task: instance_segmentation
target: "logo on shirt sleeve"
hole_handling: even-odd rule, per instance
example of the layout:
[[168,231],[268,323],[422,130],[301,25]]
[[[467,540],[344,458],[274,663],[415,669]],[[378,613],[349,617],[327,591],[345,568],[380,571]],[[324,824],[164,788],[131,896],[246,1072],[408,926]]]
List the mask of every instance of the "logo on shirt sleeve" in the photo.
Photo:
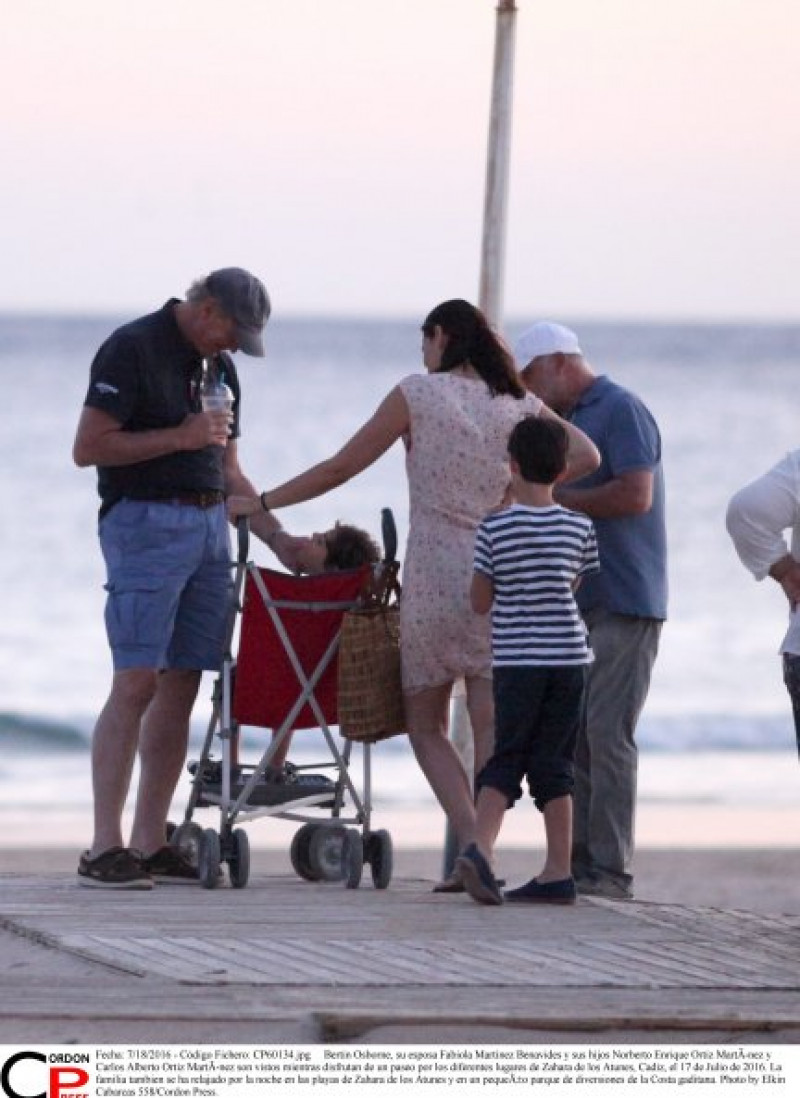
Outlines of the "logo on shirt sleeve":
[[98,381],[94,386],[97,391],[104,395],[111,394],[118,395],[120,390],[116,387],[106,382]]

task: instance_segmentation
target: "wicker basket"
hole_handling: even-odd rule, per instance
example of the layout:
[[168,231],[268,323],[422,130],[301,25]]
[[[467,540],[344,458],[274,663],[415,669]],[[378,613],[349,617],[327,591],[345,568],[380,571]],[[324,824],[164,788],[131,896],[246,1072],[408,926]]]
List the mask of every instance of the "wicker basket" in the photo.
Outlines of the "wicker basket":
[[341,733],[345,738],[364,743],[372,743],[403,733],[405,729],[401,676],[399,606],[393,605],[351,610],[344,615],[338,658],[338,719]]

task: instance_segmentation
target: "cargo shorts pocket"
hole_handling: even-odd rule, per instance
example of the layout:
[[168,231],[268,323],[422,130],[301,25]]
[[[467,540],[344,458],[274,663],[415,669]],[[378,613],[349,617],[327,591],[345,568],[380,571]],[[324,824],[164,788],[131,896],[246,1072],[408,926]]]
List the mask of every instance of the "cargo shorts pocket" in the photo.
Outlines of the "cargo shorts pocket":
[[169,623],[174,614],[175,601],[169,589],[155,579],[142,577],[111,581],[105,585],[107,596],[105,616],[107,634],[111,648],[153,648],[162,649],[168,641],[171,630]]

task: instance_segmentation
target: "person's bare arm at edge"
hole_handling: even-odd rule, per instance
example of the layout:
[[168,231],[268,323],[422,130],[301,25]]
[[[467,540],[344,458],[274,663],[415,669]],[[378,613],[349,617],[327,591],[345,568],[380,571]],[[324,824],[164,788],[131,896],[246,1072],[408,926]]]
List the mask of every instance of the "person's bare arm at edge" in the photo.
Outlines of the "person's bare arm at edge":
[[556,501],[569,509],[583,513],[592,518],[603,519],[645,514],[651,509],[653,496],[653,474],[651,470],[644,469],[623,473],[601,485],[586,488],[563,486],[558,486],[553,494]]
[[796,561],[790,554],[786,554],[773,564],[768,571],[768,575],[776,581],[782,588],[793,610],[800,604],[800,562]]
[[474,612],[481,615],[487,614],[491,611],[494,599],[494,583],[485,573],[475,571],[472,577],[470,592],[470,603]]
[[[281,485],[264,493],[264,502],[269,509],[291,506],[318,497],[343,484],[375,462],[391,445],[409,430],[408,406],[400,388],[395,388],[387,396],[373,415],[336,454]],[[233,517],[256,514],[261,504],[261,500],[237,496],[228,499],[229,514]]]
[[567,431],[568,441],[567,467],[564,474],[564,480],[570,481],[579,479],[589,474],[599,467],[602,458],[597,448],[590,438],[581,430],[560,416],[547,405],[543,403],[537,415],[559,421]]
[[226,445],[229,425],[228,413],[205,413],[189,414],[178,426],[144,431],[125,431],[121,423],[106,412],[90,407],[83,407],[73,446],[73,459],[78,467],[97,466],[125,466],[149,460],[180,451],[197,450],[213,444]]

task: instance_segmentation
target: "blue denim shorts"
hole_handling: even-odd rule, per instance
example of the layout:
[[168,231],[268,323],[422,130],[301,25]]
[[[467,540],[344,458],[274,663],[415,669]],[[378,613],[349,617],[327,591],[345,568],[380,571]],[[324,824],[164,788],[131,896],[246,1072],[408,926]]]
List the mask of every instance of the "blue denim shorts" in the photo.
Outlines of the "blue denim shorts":
[[99,537],[107,571],[105,623],[115,670],[140,669],[215,670],[221,665],[233,602],[229,530],[224,504],[205,509],[173,502],[155,502],[124,499],[114,505],[99,523]]

